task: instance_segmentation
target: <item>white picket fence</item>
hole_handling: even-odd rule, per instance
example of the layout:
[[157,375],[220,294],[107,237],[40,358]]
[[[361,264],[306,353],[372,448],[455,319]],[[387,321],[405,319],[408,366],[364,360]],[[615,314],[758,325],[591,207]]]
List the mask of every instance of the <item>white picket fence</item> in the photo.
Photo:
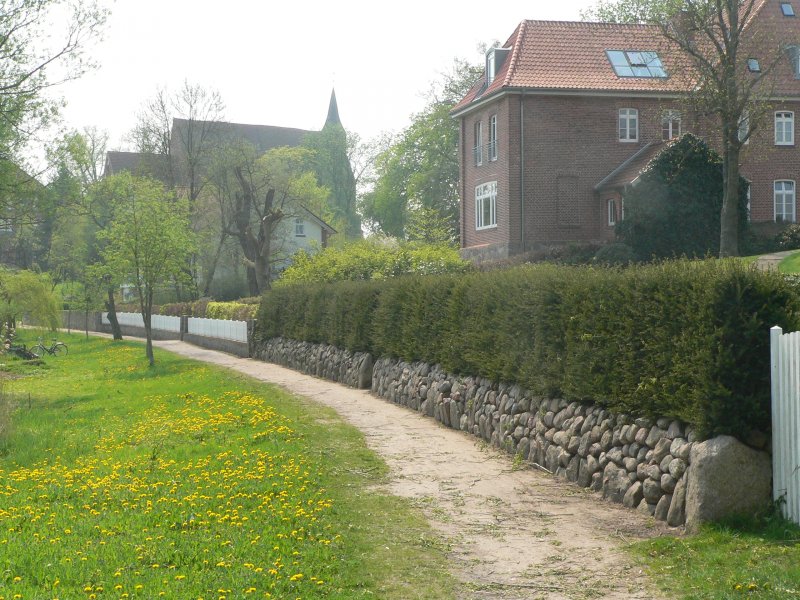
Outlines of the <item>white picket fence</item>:
[[[188,333],[199,336],[229,340],[246,343],[248,342],[247,322],[199,318],[188,318]],[[151,319],[151,329],[180,333],[181,329],[181,318],[173,316],[153,315]],[[144,322],[141,313],[117,313],[117,318],[120,325],[144,328]],[[109,324],[108,313],[104,312],[102,316],[102,324]]]
[[[130,313],[118,312],[116,315],[119,324],[123,326],[144,327],[144,321],[141,313]],[[107,325],[110,324],[107,312],[102,312],[102,323]]]
[[772,417],[772,429],[773,497],[776,501],[783,498],[782,509],[785,517],[800,524],[800,332],[784,333],[780,327],[773,327],[770,331],[771,361]]
[[151,327],[155,329],[179,333],[181,329],[181,321],[180,317],[175,316],[155,315],[151,315]]
[[247,334],[247,321],[236,321],[198,318],[190,317],[188,320],[188,333],[194,335],[237,341],[246,343],[248,341]]

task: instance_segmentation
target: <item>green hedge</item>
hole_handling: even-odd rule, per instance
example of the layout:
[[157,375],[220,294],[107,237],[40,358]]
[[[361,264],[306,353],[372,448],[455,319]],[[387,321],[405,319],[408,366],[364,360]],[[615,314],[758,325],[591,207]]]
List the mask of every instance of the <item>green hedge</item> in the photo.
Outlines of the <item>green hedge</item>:
[[340,247],[329,247],[316,253],[300,251],[293,256],[291,265],[283,271],[275,287],[313,283],[327,283],[346,280],[355,281],[378,280],[413,274],[420,275],[439,275],[449,273],[461,273],[471,270],[472,264],[460,258],[458,251],[454,247],[442,244],[396,243],[371,239],[367,239],[348,243]]
[[758,272],[736,261],[682,261],[620,269],[539,265],[501,271],[430,277],[407,277],[384,281],[283,287],[266,293],[259,310],[258,335],[260,339],[280,336],[441,365],[451,371],[518,383],[539,395],[596,402],[614,410],[638,415],[675,417],[696,425],[702,433],[744,435],[752,428],[769,429],[769,326],[780,325],[786,330],[800,329],[800,304],[795,293],[779,274]]
[[[230,302],[216,302],[205,299],[192,302],[186,302],[167,304],[154,307],[154,313],[171,316],[183,316],[227,320],[250,320],[257,314],[260,298],[252,297]],[[133,304],[129,310],[139,312],[138,304]],[[122,305],[119,310],[125,309],[128,305]]]

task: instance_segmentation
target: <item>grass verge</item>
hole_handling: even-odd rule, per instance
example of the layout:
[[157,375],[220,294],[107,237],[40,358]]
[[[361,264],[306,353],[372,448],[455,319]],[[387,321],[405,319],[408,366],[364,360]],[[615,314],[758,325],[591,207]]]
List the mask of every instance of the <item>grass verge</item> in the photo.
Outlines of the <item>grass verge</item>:
[[800,528],[777,516],[759,518],[741,519],[704,526],[698,535],[690,537],[662,537],[633,545],[631,550],[642,562],[658,586],[667,593],[667,597],[683,600],[720,600],[750,598],[762,600],[775,600],[800,597]]
[[780,262],[778,267],[780,272],[789,274],[796,273],[800,273],[800,252],[790,255],[785,258]]
[[141,344],[63,335],[70,347],[67,357],[48,357],[43,365],[6,364],[15,377],[4,384],[22,401],[17,403],[0,463],[0,600],[39,598],[85,599],[108,598],[361,598],[453,598],[453,583],[445,568],[445,548],[409,503],[380,491],[386,476],[386,465],[366,447],[360,432],[342,423],[332,410],[302,402],[278,389],[232,373],[157,351],[157,366],[149,370]]

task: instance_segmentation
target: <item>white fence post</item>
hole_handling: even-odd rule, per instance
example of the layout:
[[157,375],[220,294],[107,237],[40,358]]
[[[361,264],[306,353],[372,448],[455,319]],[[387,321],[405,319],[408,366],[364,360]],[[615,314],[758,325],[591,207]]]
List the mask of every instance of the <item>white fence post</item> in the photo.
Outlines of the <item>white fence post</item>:
[[772,413],[773,475],[773,499],[777,501],[783,498],[784,504],[782,509],[784,516],[796,523],[800,523],[800,435],[800,332],[783,334],[781,327],[773,327],[770,331]]

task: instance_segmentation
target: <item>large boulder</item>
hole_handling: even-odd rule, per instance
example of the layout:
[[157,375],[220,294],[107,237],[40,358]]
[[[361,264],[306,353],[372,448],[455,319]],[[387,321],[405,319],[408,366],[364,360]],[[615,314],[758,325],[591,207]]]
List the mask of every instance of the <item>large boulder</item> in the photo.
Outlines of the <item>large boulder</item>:
[[614,502],[621,503],[628,489],[631,485],[627,470],[616,466],[613,462],[609,462],[604,469],[602,481],[603,497],[609,499]]
[[686,474],[687,481],[685,506],[687,531],[695,533],[701,523],[716,520],[735,514],[751,514],[767,506],[771,497],[771,459],[765,452],[754,450],[730,436],[721,436],[695,445],[691,449],[690,466]]

